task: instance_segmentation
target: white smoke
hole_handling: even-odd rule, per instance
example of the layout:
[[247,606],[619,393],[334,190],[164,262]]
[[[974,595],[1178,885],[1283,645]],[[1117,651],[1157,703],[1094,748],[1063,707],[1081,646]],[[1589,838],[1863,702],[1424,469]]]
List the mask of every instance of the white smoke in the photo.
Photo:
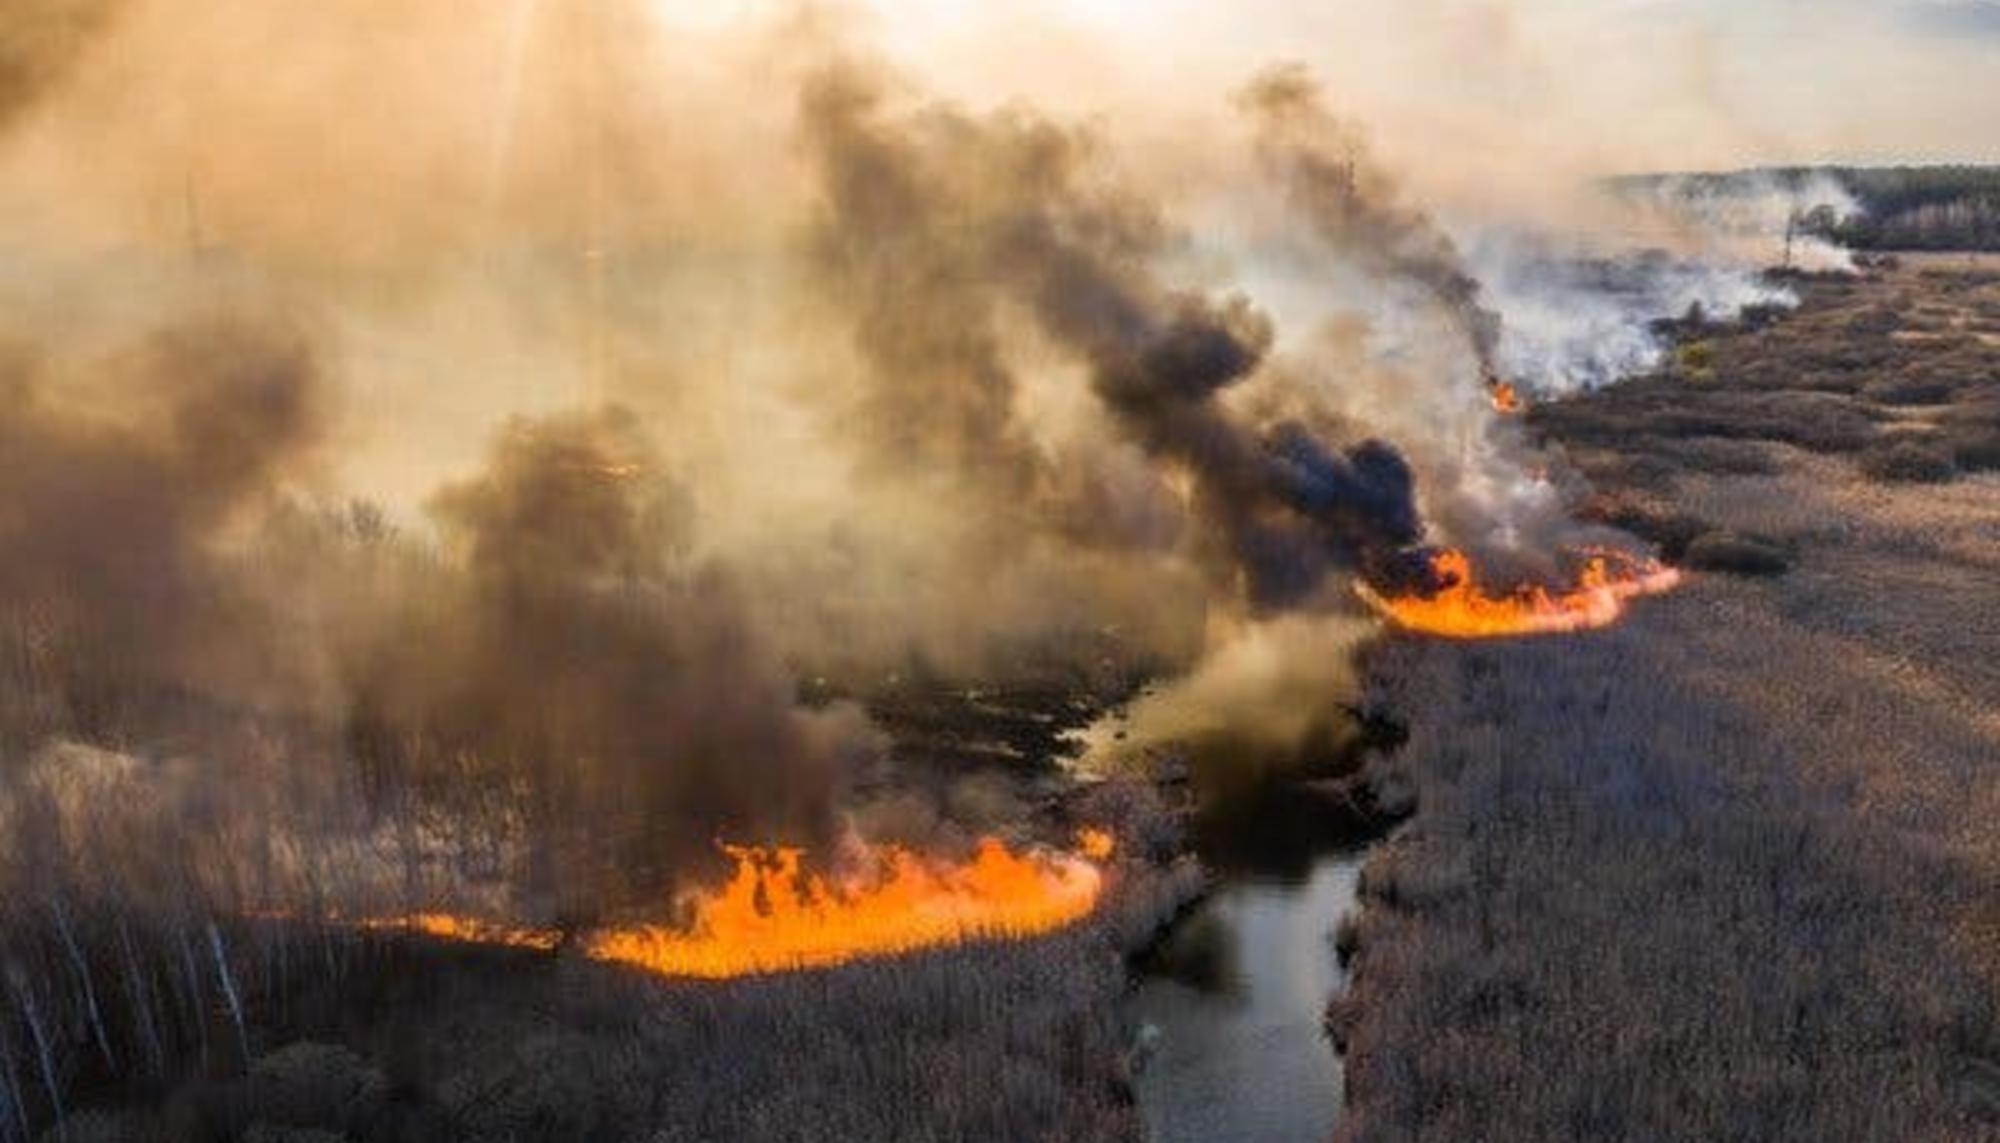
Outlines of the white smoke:
[[1766,272],[1777,267],[1816,273],[1853,273],[1853,255],[1822,236],[1835,223],[1860,213],[1862,207],[1838,180],[1822,172],[1749,172],[1725,175],[1678,175],[1621,180],[1609,184],[1609,221],[1587,232],[1559,235],[1520,226],[1457,227],[1468,266],[1482,284],[1482,301],[1503,319],[1497,362],[1509,379],[1532,393],[1548,396],[1595,388],[1659,367],[1666,349],[1658,323],[1696,317],[1713,321],[1737,320],[1749,307],[1792,307],[1797,295]]
[[1597,388],[1659,366],[1666,348],[1656,323],[1696,316],[1709,320],[1735,320],[1750,306],[1795,306],[1796,294],[1766,278],[1760,267],[1719,252],[1702,255],[1674,255],[1658,249],[1600,252],[1529,232],[1488,230],[1466,240],[1467,259],[1484,288],[1484,300],[1504,319],[1499,352],[1501,369],[1516,384],[1544,396]]
[[1813,272],[1854,272],[1852,253],[1812,232],[1811,220],[1837,221],[1864,213],[1862,205],[1839,180],[1822,171],[1784,173],[1755,171],[1716,176],[1674,176],[1621,185],[1621,197],[1690,232],[1711,249],[1743,260]]

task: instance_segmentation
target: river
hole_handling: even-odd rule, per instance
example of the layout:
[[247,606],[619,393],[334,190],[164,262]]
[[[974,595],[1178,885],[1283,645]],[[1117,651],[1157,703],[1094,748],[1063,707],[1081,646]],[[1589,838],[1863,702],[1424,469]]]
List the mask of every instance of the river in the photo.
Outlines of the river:
[[1131,1017],[1151,1044],[1151,1054],[1136,1081],[1138,1100],[1153,1143],[1325,1143],[1339,1115],[1342,1091],[1340,1064],[1321,1023],[1327,1002],[1345,983],[1331,935],[1339,918],[1353,906],[1364,848],[1314,854],[1262,867],[1224,866],[1210,895],[1184,917],[1146,959],[1131,1004]]

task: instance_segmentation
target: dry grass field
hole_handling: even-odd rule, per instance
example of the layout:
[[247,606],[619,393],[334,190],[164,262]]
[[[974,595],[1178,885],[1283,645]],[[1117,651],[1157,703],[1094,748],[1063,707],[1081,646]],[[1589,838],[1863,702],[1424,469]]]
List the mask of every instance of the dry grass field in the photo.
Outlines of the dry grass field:
[[1593,480],[1596,513],[1651,536],[1698,572],[1678,594],[1644,602],[1623,626],[1591,636],[1469,645],[1394,638],[1373,661],[1376,701],[1411,718],[1411,739],[1397,760],[1420,789],[1419,817],[1368,866],[1356,989],[1329,1012],[1333,1033],[1347,1043],[1351,1113],[1340,1134],[1350,1140],[1946,1140],[2000,1135],[2000,680],[2000,279],[2000,269],[1948,257],[1913,259],[1862,280],[1803,280],[1801,310],[1771,325],[1717,332],[1684,343],[1666,373],[1536,411],[1532,424]]

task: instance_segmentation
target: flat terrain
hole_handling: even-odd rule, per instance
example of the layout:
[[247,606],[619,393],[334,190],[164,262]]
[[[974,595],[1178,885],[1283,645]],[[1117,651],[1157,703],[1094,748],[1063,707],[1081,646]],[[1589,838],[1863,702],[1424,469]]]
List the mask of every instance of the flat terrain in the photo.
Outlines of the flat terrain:
[[2000,273],[1926,258],[1861,281],[1802,281],[1803,308],[1765,328],[1707,331],[1682,346],[1667,372],[1535,412],[1530,425],[1592,478],[1595,513],[1648,533],[1697,570],[1678,594],[1644,602],[1621,627],[1587,636],[1477,644],[1393,638],[1372,663],[1376,701],[1410,718],[1412,736],[1397,760],[1420,789],[1419,815],[1367,868],[1356,990],[1329,1015],[1349,1044],[1350,1115],[1340,1133],[1350,1139],[1940,1140],[2000,1138],[2000,565]]
[[[1068,837],[1072,816],[1114,829],[1126,850],[1104,904],[1089,920],[1037,939],[976,942],[818,970],[719,981],[671,981],[559,951],[537,952],[284,924],[224,923],[233,992],[221,993],[199,933],[184,962],[151,953],[141,915],[78,919],[78,956],[103,961],[94,974],[64,960],[69,927],[32,941],[24,924],[0,968],[15,971],[14,948],[40,952],[28,962],[49,985],[43,1005],[68,1004],[48,1053],[60,1104],[38,1086],[36,1043],[0,1019],[0,1143],[499,1143],[1035,1140],[1128,1143],[1143,1137],[1121,1004],[1129,984],[1125,960],[1201,887],[1198,868],[1177,862],[1179,827],[1144,785],[1106,782],[1056,805],[1047,794],[1056,732],[1074,727],[1092,700],[1080,691],[1041,687],[982,691],[914,686],[871,700],[895,735],[910,789],[957,789],[960,817],[1048,818],[1053,837]],[[89,1039],[101,1006],[112,1044],[153,1043],[160,1055],[130,1059]],[[28,1116],[63,1124],[31,1132]]]
[[[1583,514],[1647,535],[1692,572],[1688,585],[1599,634],[1474,644],[1391,636],[1369,655],[1367,711],[1409,728],[1382,790],[1415,786],[1419,813],[1364,869],[1354,987],[1329,1014],[1348,1056],[1346,1138],[1361,1140],[2000,1140],[2000,626],[2000,268],[1928,257],[1863,280],[1800,280],[1801,310],[1765,324],[1687,330],[1667,369],[1595,395],[1533,409],[1525,428],[1591,483]],[[1135,1140],[1144,1129],[1132,1092],[1127,958],[1194,889],[1174,800],[1138,783],[1072,791],[1054,763],[1072,732],[1130,689],[1078,676],[976,690],[914,679],[866,697],[893,749],[864,783],[869,834],[924,837],[942,811],[963,831],[1022,827],[1059,842],[1079,820],[1114,827],[1126,856],[1112,908],[1062,934],[717,986],[641,979],[572,957],[446,947],[247,924],[202,939],[199,921],[164,913],[156,949],[131,950],[144,913],[84,917],[13,902],[18,947],[32,950],[0,1030],[0,1141],[31,1140],[60,1113],[63,1139],[112,1141],[719,1140]],[[1235,833],[1192,824],[1211,859],[1337,819],[1319,783],[1250,802]],[[1373,818],[1336,784],[1347,817]]]

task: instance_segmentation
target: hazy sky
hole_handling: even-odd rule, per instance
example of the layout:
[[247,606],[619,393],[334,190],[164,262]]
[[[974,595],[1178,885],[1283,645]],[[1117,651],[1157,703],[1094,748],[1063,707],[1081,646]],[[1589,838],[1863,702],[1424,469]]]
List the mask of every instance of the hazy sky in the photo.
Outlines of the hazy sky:
[[[1271,63],[1308,64],[1333,110],[1356,125],[1422,203],[1569,218],[1563,191],[1607,173],[1823,162],[2000,161],[2000,0],[482,0],[125,0],[103,41],[65,68],[20,71],[52,83],[0,149],[0,217],[14,232],[131,242],[136,232],[184,241],[187,186],[199,183],[203,218],[235,243],[359,262],[435,246],[441,230],[469,249],[528,230],[524,214],[576,208],[570,185],[601,117],[615,117],[618,156],[637,188],[617,203],[659,231],[713,236],[723,217],[760,225],[789,186],[797,79],[829,50],[888,57],[916,93],[982,106],[1013,101],[1099,123],[1168,195],[1229,164],[1243,129],[1231,96]],[[35,46],[0,37],[0,63]]]
[[1335,98],[1400,154],[1436,147],[1534,149],[1544,159],[1586,168],[1698,167],[1772,162],[2000,160],[2000,0],[1228,0],[872,0],[882,32],[900,58],[951,83],[1046,101],[1053,92],[1090,99],[1159,100],[1161,92],[1201,97],[1271,58],[1299,59],[1317,67]]

